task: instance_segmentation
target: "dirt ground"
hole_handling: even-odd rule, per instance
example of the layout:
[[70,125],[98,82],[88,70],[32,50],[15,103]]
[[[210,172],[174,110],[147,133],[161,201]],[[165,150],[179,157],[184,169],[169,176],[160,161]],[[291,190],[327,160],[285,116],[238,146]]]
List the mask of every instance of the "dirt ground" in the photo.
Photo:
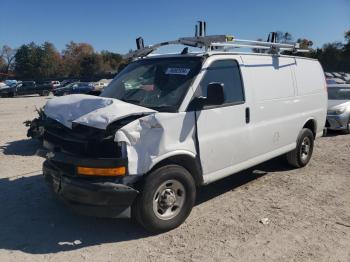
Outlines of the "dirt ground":
[[[69,210],[50,193],[41,174],[42,159],[36,156],[37,142],[27,139],[23,121],[31,119],[36,115],[35,108],[44,105],[48,98],[40,97],[23,97],[21,98],[0,98],[0,261],[142,261],[316,261],[350,261],[350,136],[334,133],[317,140],[312,160],[308,166],[302,169],[291,170],[280,157],[273,160],[200,189],[196,205],[186,222],[180,227],[170,232],[158,235],[150,235],[128,220],[100,219],[76,215]],[[267,217],[269,223],[265,224],[258,221]]]

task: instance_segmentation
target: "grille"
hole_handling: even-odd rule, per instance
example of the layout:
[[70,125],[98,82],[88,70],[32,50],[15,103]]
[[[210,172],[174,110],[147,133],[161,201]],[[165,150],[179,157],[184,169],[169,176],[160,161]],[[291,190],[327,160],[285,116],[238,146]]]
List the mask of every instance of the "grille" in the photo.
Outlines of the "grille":
[[105,137],[106,135],[105,131],[94,128],[79,125],[71,129],[66,127],[54,120],[50,120],[45,126],[44,140],[46,140],[54,145],[56,151],[63,151],[68,152],[75,155],[79,155],[91,157],[113,157],[113,158],[121,156],[120,149],[117,143],[113,141],[114,137],[113,136]]

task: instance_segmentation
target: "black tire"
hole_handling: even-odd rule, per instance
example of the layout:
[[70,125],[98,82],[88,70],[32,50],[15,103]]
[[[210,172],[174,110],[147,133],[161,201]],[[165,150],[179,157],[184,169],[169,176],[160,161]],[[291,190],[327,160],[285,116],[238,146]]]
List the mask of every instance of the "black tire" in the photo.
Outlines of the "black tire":
[[325,137],[327,136],[328,130],[329,129],[325,128],[324,127],[322,136]]
[[[175,228],[184,222],[190,213],[195,202],[196,196],[196,189],[195,182],[191,174],[183,167],[176,165],[168,165],[159,168],[150,173],[146,178],[142,189],[133,206],[133,218],[147,230],[147,231],[155,233],[164,232]],[[181,184],[182,188],[171,192],[170,201],[167,199],[169,187],[175,186]],[[168,217],[160,217],[165,215],[170,212],[173,216]],[[178,208],[176,205],[177,201],[181,202]],[[162,214],[162,207],[163,207],[167,210]],[[172,201],[176,202],[172,205],[168,203]]]
[[306,128],[303,128],[299,134],[297,141],[297,145],[295,149],[286,155],[288,163],[294,167],[299,168],[306,166],[310,160],[313,152],[314,142],[314,136],[311,130]]

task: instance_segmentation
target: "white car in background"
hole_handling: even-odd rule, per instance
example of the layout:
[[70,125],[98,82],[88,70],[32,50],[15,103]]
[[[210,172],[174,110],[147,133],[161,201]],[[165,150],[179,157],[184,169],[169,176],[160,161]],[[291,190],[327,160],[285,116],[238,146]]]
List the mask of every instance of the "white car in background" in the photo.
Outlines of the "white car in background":
[[52,86],[53,88],[57,88],[60,87],[60,82],[58,81],[51,81]]
[[0,89],[3,88],[9,87],[5,84],[6,83],[1,82],[0,83]]
[[103,88],[107,86],[108,85],[102,82],[95,82],[94,84],[93,82],[93,86],[97,92],[97,90],[102,90]]
[[340,130],[348,134],[350,133],[350,84],[336,84],[332,85],[328,85],[328,106],[327,115],[326,128],[332,130]]
[[102,91],[106,86],[107,88],[108,84],[113,80],[111,79],[102,79],[97,82],[94,82],[93,85],[94,86],[96,91]]

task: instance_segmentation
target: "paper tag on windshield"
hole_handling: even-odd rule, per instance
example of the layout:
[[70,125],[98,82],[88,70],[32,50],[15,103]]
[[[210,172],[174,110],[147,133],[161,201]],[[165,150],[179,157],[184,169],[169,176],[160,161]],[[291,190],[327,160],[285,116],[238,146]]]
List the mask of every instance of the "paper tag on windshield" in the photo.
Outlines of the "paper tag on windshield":
[[167,74],[182,75],[189,75],[187,74],[191,71],[190,70],[189,68],[167,68],[166,72],[164,73]]

